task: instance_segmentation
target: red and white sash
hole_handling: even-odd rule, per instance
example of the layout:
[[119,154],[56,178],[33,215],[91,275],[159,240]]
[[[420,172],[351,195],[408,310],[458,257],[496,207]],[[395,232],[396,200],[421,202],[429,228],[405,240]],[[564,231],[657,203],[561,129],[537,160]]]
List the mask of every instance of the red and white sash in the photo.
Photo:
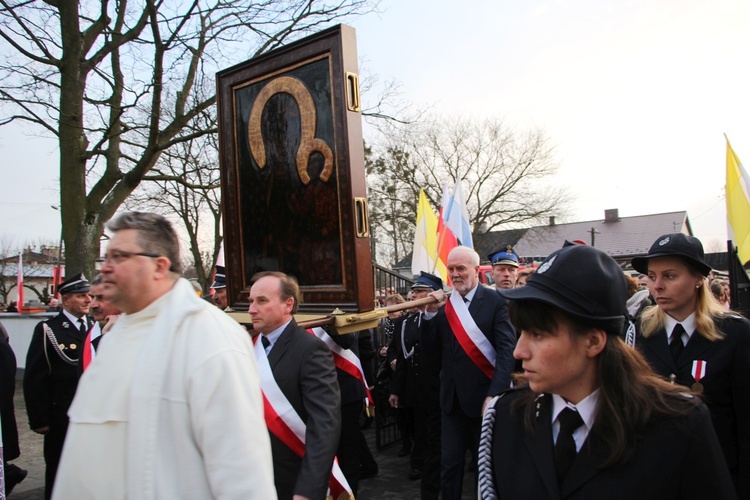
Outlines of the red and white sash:
[[363,385],[367,394],[366,402],[367,406],[374,406],[374,401],[367,384],[366,378],[360,360],[352,350],[346,349],[335,343],[331,336],[322,328],[316,327],[306,331],[314,335],[325,343],[329,348],[333,356],[335,366],[340,369],[359,380]]
[[92,343],[92,341],[102,335],[101,329],[98,322],[96,320],[89,331],[84,341],[82,356],[82,363],[83,371],[85,371],[96,356],[96,351]]
[[[274,377],[262,342],[258,341],[260,334],[253,339],[254,345],[254,352],[258,367],[264,406],[264,415],[268,430],[272,433],[297,455],[301,458],[305,456],[305,442],[306,426],[293,407],[281,390]],[[345,498],[353,498],[352,490],[339,466],[335,456],[329,484],[330,494],[334,499]]]
[[493,378],[496,356],[495,350],[490,342],[476,324],[470,314],[467,306],[459,292],[454,290],[445,306],[445,313],[449,324],[457,340],[467,355],[489,380]]

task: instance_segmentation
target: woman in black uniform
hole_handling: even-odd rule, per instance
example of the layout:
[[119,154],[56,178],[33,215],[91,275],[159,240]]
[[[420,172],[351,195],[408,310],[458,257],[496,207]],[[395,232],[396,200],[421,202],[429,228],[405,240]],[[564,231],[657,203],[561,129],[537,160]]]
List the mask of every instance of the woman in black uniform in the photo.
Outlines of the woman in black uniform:
[[631,263],[635,269],[649,276],[650,289],[657,306],[645,311],[641,317],[640,332],[636,345],[656,372],[676,384],[681,384],[700,394],[709,409],[714,427],[740,498],[750,498],[750,321],[726,310],[714,299],[706,279],[711,269],[705,262],[702,244],[697,238],[678,233],[665,235],[657,239],[645,257],[634,258]]
[[627,291],[624,275],[615,261],[594,247],[570,246],[551,254],[523,288],[500,291],[510,302],[510,316],[520,334],[514,356],[522,361],[527,385],[506,392],[487,407],[480,446],[479,487],[480,498],[523,499],[634,499],[735,498],[733,486],[705,406],[695,396],[655,375],[641,355],[621,340],[625,325]]

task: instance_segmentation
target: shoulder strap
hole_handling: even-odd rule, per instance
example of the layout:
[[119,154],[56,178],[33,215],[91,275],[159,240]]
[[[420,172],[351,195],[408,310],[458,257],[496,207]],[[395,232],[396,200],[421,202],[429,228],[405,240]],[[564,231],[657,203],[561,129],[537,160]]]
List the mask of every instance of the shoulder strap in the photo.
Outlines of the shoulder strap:
[[[74,366],[78,366],[78,360],[70,358],[64,353],[60,347],[55,335],[51,328],[45,321],[43,324],[43,328],[47,338],[50,342],[54,350],[60,359],[67,364]],[[51,372],[51,366],[47,352],[46,343],[45,341],[45,355]]]
[[492,453],[492,446],[496,411],[495,407],[499,399],[505,395],[505,392],[495,397],[487,404],[482,420],[480,441],[478,449],[477,481],[478,485],[478,498],[481,500],[496,500],[498,498],[494,481],[494,471]]

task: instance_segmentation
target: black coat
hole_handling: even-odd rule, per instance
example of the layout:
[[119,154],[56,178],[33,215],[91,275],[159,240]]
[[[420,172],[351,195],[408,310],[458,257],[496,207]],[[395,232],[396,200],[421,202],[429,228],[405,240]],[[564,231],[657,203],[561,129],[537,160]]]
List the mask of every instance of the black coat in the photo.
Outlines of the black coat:
[[19,457],[20,453],[17,427],[14,410],[15,379],[17,366],[15,356],[5,332],[4,328],[0,324],[0,416],[2,427],[3,459],[7,462]]
[[[395,323],[394,334],[392,346],[396,361],[396,368],[391,381],[390,392],[399,396],[399,407],[415,407],[420,392],[419,381],[421,365],[422,350],[419,344],[420,334],[420,314],[409,314],[398,319]],[[404,354],[404,347],[409,355],[408,359]]]
[[562,485],[558,486],[555,468],[551,418],[552,400],[550,395],[541,396],[533,405],[538,403],[535,429],[531,434],[525,430],[520,413],[511,408],[512,402],[528,390],[509,391],[498,401],[492,448],[494,478],[499,500],[606,499],[610,500],[725,499],[736,498],[725,462],[715,434],[710,425],[710,417],[706,408],[697,398],[684,400],[685,413],[671,418],[652,418],[640,434],[634,456],[624,464],[601,469],[609,450],[598,436],[596,423],[586,439]]
[[729,317],[718,321],[717,326],[725,335],[723,339],[715,342],[708,341],[697,332],[692,334],[676,365],[671,355],[666,333],[663,329],[648,338],[638,336],[636,345],[657,373],[668,379],[674,374],[676,383],[691,387],[695,381],[692,375],[693,360],[702,360],[706,362],[706,374],[700,382],[704,388],[702,397],[710,412],[713,424],[727,463],[735,480],[740,498],[750,498],[750,320],[738,317]]
[[423,350],[430,351],[436,349],[440,350],[441,381],[440,394],[441,409],[447,413],[451,411],[454,397],[458,400],[462,410],[469,417],[480,417],[485,397],[496,395],[509,387],[515,362],[513,355],[516,342],[516,335],[508,315],[507,303],[498,293],[479,284],[469,306],[469,312],[477,325],[493,346],[496,353],[496,364],[492,380],[487,377],[468,356],[456,339],[449,324],[442,306],[436,316],[422,323],[423,334],[422,338]]
[[[82,350],[85,337],[78,329],[64,314],[60,314],[44,322],[40,322],[35,328],[27,354],[23,387],[30,427],[36,429],[47,426],[67,426],[67,411],[74,397],[80,373],[76,364]],[[72,365],[67,363],[59,356],[44,332],[43,323],[48,324],[55,335],[63,353],[76,362]],[[87,318],[88,328],[92,326],[92,320]]]
[[338,442],[341,422],[341,400],[336,372],[330,350],[326,344],[301,328],[293,320],[276,341],[268,356],[268,360],[277,384],[306,426],[306,454],[302,459],[272,434],[270,435],[274,467],[274,479],[279,500],[291,499],[294,494],[299,494],[315,499],[324,499]]

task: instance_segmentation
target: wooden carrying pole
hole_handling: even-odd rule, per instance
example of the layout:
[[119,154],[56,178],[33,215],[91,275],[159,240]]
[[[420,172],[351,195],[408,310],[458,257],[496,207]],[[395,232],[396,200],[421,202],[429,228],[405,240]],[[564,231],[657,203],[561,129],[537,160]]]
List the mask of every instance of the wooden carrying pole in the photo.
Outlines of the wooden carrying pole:
[[371,328],[377,325],[380,319],[386,317],[389,313],[401,311],[414,307],[431,304],[438,301],[432,296],[424,298],[384,307],[369,312],[339,315],[328,315],[323,317],[298,322],[298,325],[303,328],[311,328],[323,326],[334,326],[337,334],[344,334]]

